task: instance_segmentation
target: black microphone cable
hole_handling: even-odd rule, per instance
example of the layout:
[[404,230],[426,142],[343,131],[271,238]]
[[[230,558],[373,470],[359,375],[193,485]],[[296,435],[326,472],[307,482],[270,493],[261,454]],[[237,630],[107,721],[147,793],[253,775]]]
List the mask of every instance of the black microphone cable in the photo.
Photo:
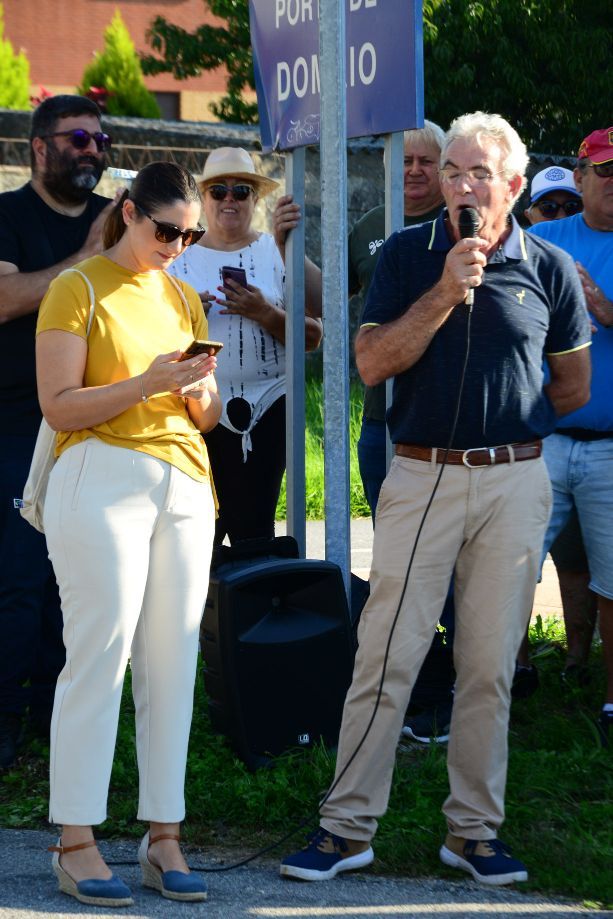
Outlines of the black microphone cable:
[[[314,820],[319,818],[320,809],[330,797],[356,758],[371,730],[379,707],[384,685],[392,640],[399,617],[408,586],[409,578],[418,545],[424,525],[438,489],[447,462],[447,458],[456,433],[470,351],[470,341],[472,310],[472,303],[467,302],[468,309],[467,318],[465,352],[451,430],[437,477],[418,527],[411,552],[400,596],[387,641],[378,689],[372,713],[362,736],[345,765],[319,803],[317,808],[289,831],[269,845],[242,859],[229,865],[217,867],[188,866],[193,870],[203,873],[221,873],[239,868],[276,849]],[[133,865],[137,863],[133,861],[108,861],[107,865]]]
[[382,694],[392,640],[406,593],[410,574],[417,548],[426,519],[438,490],[457,427],[466,373],[470,352],[470,335],[472,311],[472,303],[468,305],[465,353],[451,431],[436,480],[419,524],[414,541],[407,568],[400,597],[388,637],[375,704],[372,714],[365,730],[349,759],[319,804],[318,811],[329,798],[353,762],[364,743],[373,725]]
[[[474,292],[471,287],[464,301],[468,307],[467,318],[465,351],[458,392],[450,434],[435,483],[419,524],[411,552],[398,604],[390,630],[386,646],[379,685],[373,711],[362,737],[345,765],[319,804],[318,811],[329,798],[350,767],[364,743],[372,727],[381,699],[393,636],[400,614],[417,548],[426,519],[438,490],[457,427],[470,351],[471,320],[474,301]],[[477,235],[479,224],[478,212],[472,208],[462,208],[459,217],[459,229],[461,238],[473,237]]]

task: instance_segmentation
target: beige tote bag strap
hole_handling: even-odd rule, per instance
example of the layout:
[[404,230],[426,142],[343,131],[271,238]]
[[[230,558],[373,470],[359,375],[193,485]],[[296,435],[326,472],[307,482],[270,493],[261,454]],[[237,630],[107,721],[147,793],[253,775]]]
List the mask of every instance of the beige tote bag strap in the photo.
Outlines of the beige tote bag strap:
[[175,288],[179,294],[180,298],[187,313],[189,319],[191,324],[191,315],[188,303],[182,288],[178,281],[174,278],[175,277],[164,270],[164,275],[171,283]]
[[89,300],[89,307],[90,305],[88,320],[86,328],[86,335],[89,336],[94,317],[95,307],[95,296],[93,287],[87,275],[77,268],[69,268],[64,270],[61,274],[65,274],[69,272],[78,274],[84,281],[88,290]]

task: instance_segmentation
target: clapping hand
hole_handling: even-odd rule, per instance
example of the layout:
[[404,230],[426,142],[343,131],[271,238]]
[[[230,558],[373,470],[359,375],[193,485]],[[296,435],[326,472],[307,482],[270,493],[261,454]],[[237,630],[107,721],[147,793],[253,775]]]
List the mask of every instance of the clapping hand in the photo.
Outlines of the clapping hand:
[[[588,310],[598,321],[602,326],[607,327],[613,326],[613,304],[602,290],[598,287],[593,279],[584,267],[578,261],[576,265],[582,284],[586,300]],[[594,327],[592,331],[597,331]]]

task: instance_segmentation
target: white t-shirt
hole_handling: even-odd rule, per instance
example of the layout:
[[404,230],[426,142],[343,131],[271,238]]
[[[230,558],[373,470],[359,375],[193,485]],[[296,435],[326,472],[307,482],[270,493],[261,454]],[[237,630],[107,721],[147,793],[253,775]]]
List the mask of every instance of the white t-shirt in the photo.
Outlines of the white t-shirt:
[[[208,313],[208,330],[210,339],[224,342],[224,347],[218,357],[216,376],[223,409],[220,421],[227,428],[243,435],[243,447],[244,455],[251,447],[249,433],[263,414],[285,391],[285,346],[254,321],[239,315],[221,315],[222,304],[213,303]],[[266,299],[278,308],[285,309],[285,268],[274,239],[270,234],[262,233],[257,240],[242,249],[228,252],[207,248],[197,244],[186,249],[175,261],[168,271],[188,283],[199,292],[207,291],[214,296],[223,296],[217,289],[221,284],[220,270],[222,266],[242,267],[246,271],[248,283],[258,287]],[[226,408],[228,401],[236,397],[243,397],[251,407],[251,422],[245,431],[237,431],[228,419]]]

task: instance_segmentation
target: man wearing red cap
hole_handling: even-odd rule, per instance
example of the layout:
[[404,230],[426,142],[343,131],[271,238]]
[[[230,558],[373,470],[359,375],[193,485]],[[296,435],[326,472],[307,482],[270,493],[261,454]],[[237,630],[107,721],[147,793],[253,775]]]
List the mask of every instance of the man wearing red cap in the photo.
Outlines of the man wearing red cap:
[[591,574],[590,587],[598,597],[600,628],[607,678],[606,699],[598,721],[604,745],[613,737],[613,402],[611,398],[613,378],[613,127],[593,131],[581,143],[574,175],[576,185],[583,198],[583,212],[562,220],[539,223],[530,231],[568,251],[576,261],[592,320],[597,332],[593,338],[591,399],[583,407],[561,418],[555,432],[544,442],[544,453],[554,490],[554,505],[544,547],[546,552],[576,506],[579,517]]

